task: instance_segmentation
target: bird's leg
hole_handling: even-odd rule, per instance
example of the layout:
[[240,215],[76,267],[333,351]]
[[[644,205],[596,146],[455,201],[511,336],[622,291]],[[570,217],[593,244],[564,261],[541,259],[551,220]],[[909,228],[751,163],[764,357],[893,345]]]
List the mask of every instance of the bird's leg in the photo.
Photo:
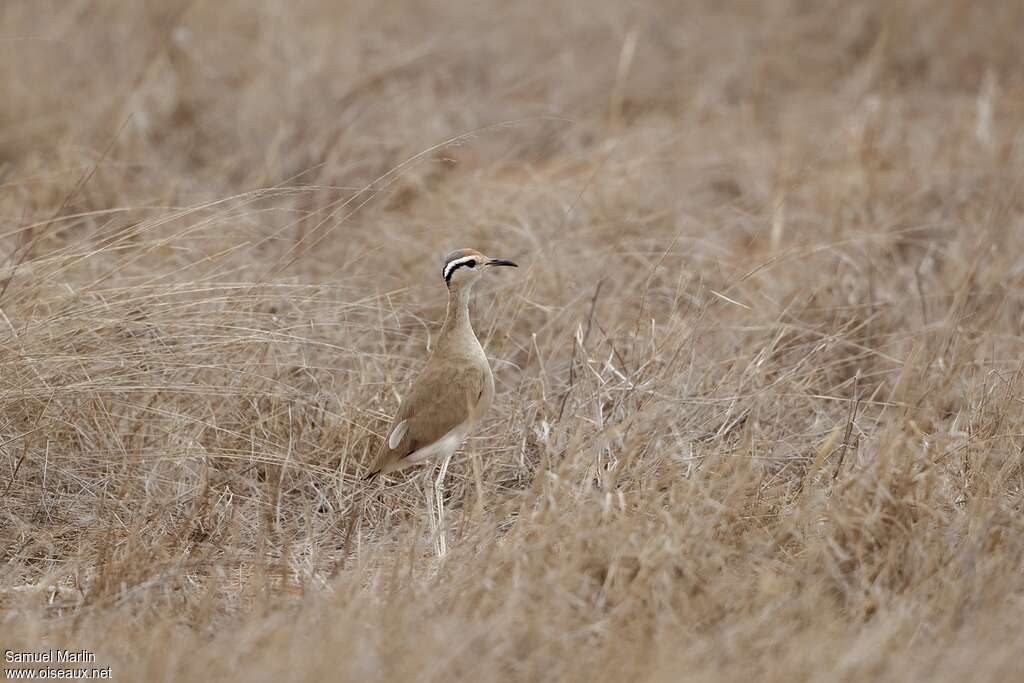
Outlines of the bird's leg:
[[444,500],[443,483],[453,454],[449,454],[443,460],[440,466],[438,475],[434,483],[434,497],[436,502],[437,520],[436,526],[435,547],[438,557],[442,557],[447,553],[446,534],[446,526],[444,516]]
[[482,462],[479,453],[473,448],[471,455],[471,460],[476,491],[475,513],[479,515],[483,514],[483,493],[482,470]]
[[425,501],[431,540],[434,544],[436,550],[436,541],[438,530],[435,514],[435,504],[434,489],[429,481],[433,470],[432,466],[423,469],[423,473],[415,478],[417,488],[420,489]]

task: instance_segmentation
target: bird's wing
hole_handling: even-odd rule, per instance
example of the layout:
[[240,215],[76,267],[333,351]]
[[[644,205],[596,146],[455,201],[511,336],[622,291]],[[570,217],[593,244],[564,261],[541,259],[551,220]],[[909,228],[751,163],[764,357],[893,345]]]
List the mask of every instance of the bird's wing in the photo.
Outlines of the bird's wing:
[[486,378],[483,368],[474,366],[453,367],[446,365],[429,363],[403,399],[389,429],[385,445],[374,470],[381,470],[388,464],[406,457],[418,450],[439,440],[452,430],[468,420],[474,419],[474,411],[484,390]]

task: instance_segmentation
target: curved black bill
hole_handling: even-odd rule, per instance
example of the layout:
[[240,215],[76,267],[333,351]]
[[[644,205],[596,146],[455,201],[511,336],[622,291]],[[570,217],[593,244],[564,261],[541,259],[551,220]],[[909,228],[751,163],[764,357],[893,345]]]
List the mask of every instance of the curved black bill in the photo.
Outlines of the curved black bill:
[[488,266],[503,266],[518,267],[518,265],[510,260],[500,259],[490,259],[487,263]]

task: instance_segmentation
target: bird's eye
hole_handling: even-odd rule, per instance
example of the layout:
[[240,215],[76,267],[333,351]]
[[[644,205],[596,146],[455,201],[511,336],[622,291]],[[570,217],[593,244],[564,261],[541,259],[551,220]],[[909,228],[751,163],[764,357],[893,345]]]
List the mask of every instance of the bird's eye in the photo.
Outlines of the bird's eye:
[[476,264],[476,260],[470,260],[464,265],[466,265],[470,268],[475,268]]

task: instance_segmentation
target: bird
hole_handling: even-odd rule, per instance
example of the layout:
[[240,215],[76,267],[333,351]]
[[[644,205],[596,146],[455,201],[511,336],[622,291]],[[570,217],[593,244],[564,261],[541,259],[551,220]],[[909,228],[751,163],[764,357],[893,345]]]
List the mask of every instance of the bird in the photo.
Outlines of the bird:
[[421,371],[403,398],[386,434],[376,461],[364,479],[370,481],[381,475],[437,459],[446,462],[456,451],[491,405],[495,391],[493,375],[488,360],[471,324],[469,313],[469,301],[473,286],[488,269],[495,267],[519,267],[512,260],[489,258],[479,251],[469,248],[452,251],[444,258],[441,271],[448,293],[446,317],[433,349]]

